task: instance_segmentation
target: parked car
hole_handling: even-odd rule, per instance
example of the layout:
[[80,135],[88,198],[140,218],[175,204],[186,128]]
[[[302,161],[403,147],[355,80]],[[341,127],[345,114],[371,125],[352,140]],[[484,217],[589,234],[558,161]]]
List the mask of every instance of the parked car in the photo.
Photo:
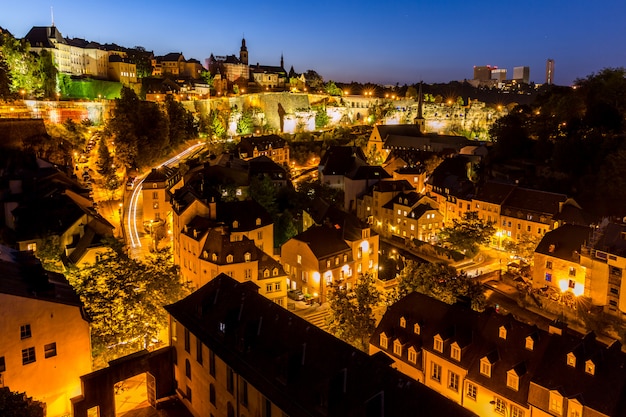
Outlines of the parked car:
[[296,289],[292,290],[288,290],[287,294],[288,298],[289,298],[296,301],[300,301],[304,300],[304,295],[300,289]]

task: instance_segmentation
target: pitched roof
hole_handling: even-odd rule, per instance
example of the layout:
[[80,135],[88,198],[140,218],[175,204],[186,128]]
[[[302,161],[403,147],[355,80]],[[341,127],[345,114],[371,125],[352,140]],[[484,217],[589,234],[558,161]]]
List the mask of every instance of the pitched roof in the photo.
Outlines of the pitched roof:
[[[389,360],[379,355],[370,356],[343,342],[258,294],[257,288],[252,282],[240,283],[222,274],[178,303],[166,306],[166,310],[183,326],[195,335],[219,357],[287,415],[300,416],[406,416],[409,409],[412,416],[425,416],[452,415],[462,417],[474,414],[389,367]],[[320,398],[326,399],[320,404]]]
[[546,233],[541,240],[534,252],[573,262],[578,262],[581,248],[590,239],[592,231],[591,227],[567,224],[565,224],[555,229]]
[[38,259],[29,251],[22,252],[0,245],[0,293],[21,297],[68,305],[76,306],[83,310],[83,305],[79,297],[62,274],[45,270]]
[[320,167],[323,167],[322,172],[325,175],[345,175],[359,166],[367,165],[366,158],[361,148],[356,146],[331,146],[324,154],[321,158]]
[[567,200],[567,196],[564,194],[521,188],[517,187],[511,193],[503,204],[503,209],[530,211],[536,213],[548,215],[556,215],[559,211],[562,203]]
[[474,199],[483,202],[501,205],[504,203],[507,198],[517,186],[515,184],[511,184],[488,181],[478,187]]
[[238,146],[240,154],[247,154],[247,157],[251,157],[254,150],[263,151],[270,149],[284,148],[288,143],[281,137],[272,133],[271,135],[267,135],[252,137],[242,137]]
[[338,253],[347,252],[351,255],[351,250],[347,243],[343,240],[342,235],[341,227],[327,224],[323,225],[315,225],[295,236],[292,239],[298,240],[307,244],[318,260]]
[[54,39],[58,43],[63,44],[67,43],[65,39],[60,32],[55,26],[33,26],[24,38],[24,39],[28,41],[32,47],[55,48],[54,43],[50,40]]

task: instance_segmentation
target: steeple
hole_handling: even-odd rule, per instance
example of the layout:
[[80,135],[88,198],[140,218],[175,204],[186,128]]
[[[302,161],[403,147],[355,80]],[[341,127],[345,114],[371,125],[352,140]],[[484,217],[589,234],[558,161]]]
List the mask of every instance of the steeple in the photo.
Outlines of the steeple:
[[243,39],[242,37],[242,42],[240,50],[240,57],[239,57],[242,64],[247,65],[248,65],[248,51],[246,45],[245,36]]
[[424,133],[425,129],[425,120],[423,116],[423,99],[422,86],[422,82],[420,81],[418,93],[418,114],[416,118],[414,119],[414,123],[418,126],[421,133]]
[[283,70],[284,68],[284,62],[283,55],[281,52],[280,66]]

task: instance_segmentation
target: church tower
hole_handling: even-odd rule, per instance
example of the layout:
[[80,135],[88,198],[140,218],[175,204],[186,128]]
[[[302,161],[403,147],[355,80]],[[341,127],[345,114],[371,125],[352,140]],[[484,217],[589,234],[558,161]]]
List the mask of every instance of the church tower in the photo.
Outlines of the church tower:
[[245,38],[242,38],[242,44],[240,50],[240,60],[242,64],[248,65],[248,50],[247,50]]

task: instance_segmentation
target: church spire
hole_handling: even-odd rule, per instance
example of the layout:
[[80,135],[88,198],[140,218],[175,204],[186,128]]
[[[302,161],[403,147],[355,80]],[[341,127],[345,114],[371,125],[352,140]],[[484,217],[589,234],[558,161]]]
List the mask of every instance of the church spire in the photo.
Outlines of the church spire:
[[425,120],[423,116],[423,101],[422,82],[420,81],[418,93],[418,114],[414,121],[414,122],[418,127],[421,133],[424,133],[425,127]]

